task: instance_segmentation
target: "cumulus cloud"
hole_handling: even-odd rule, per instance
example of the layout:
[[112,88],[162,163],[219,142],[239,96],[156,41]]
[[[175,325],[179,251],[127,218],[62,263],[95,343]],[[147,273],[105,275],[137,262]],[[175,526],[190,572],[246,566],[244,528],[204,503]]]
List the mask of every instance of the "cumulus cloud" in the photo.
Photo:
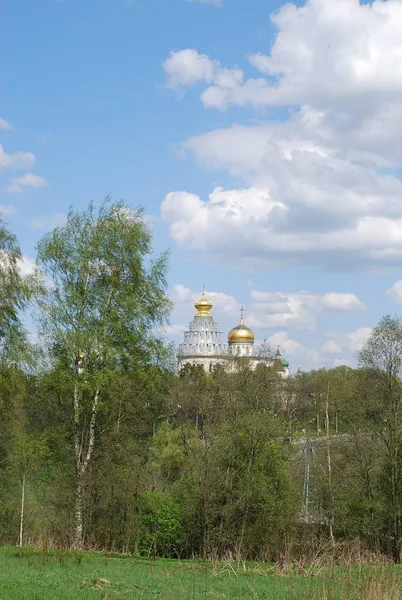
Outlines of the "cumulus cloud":
[[[236,86],[228,86],[217,78],[205,77],[198,81],[213,85],[206,89],[202,97],[205,105],[226,108],[229,104],[262,106],[306,104],[311,101],[324,106],[347,98],[354,102],[360,97],[371,105],[379,95],[387,94],[389,98],[402,91],[402,67],[399,58],[402,51],[401,25],[402,19],[402,8],[400,0],[377,0],[370,4],[361,4],[355,0],[309,0],[301,7],[289,3],[284,5],[270,17],[277,31],[269,56],[259,53],[249,55],[249,62],[264,76],[246,79],[242,71]],[[216,65],[215,71],[218,75],[223,66],[207,57],[203,57]]]
[[366,305],[354,294],[348,293],[330,293],[322,295],[305,292],[286,293],[282,292],[264,292],[252,290],[250,294],[251,302],[250,313],[248,317],[248,322],[252,327],[269,328],[296,328],[311,329],[315,327],[317,313],[339,313],[364,310]]
[[[347,293],[339,293],[317,294],[302,291],[293,293],[260,291],[254,289],[249,291],[249,301],[246,313],[246,321],[249,326],[263,330],[275,328],[284,329],[294,328],[303,329],[311,329],[315,327],[317,314],[333,314],[365,310],[365,305],[355,294]],[[193,304],[201,295],[201,291],[194,291],[181,284],[174,284],[170,296],[175,308],[175,314],[182,319],[186,315],[189,319],[194,311]],[[213,311],[218,317],[229,318],[235,322],[239,316],[240,302],[233,296],[220,292],[207,290],[206,295],[212,301],[214,306]]]
[[207,55],[199,54],[195,49],[186,49],[176,52],[171,52],[169,58],[164,61],[163,65],[167,78],[167,87],[174,89],[178,89],[196,85],[203,82],[214,83],[227,87],[236,87],[242,79],[243,75],[242,71],[236,68],[232,69],[225,68],[216,60],[211,60]]
[[321,349],[324,354],[327,354],[331,355],[336,354],[340,354],[342,353],[342,349],[338,343],[334,340],[328,340],[322,347]]
[[[204,86],[200,97],[206,107],[224,109],[231,105],[278,106],[288,110],[283,120],[271,120],[250,126],[235,125],[193,137],[184,142],[183,148],[205,167],[225,171],[246,182],[246,188],[224,190],[218,187],[205,199],[187,191],[171,192],[162,203],[162,216],[168,224],[173,241],[184,247],[204,250],[224,256],[228,246],[240,258],[276,263],[284,261],[342,269],[400,264],[402,257],[402,183],[398,174],[402,163],[402,106],[399,100],[402,89],[402,4],[399,0],[375,1],[368,5],[354,0],[307,0],[303,6],[285,4],[272,18],[277,32],[269,54],[252,54],[248,62],[261,73],[257,78],[246,78],[245,73],[236,67],[227,68],[218,61],[191,49],[173,52],[164,64],[168,86],[180,90],[197,85]],[[190,206],[197,212],[190,215]]]
[[402,303],[402,280],[400,280],[396,282],[387,290],[387,293],[394,301],[398,303]]
[[171,237],[178,245],[189,248],[205,250],[221,256],[227,255],[229,250],[239,257],[250,260],[255,259],[273,263],[313,264],[345,270],[368,264],[399,264],[402,256],[402,183],[395,178],[386,178],[395,190],[391,195],[375,193],[375,179],[371,191],[364,194],[365,181],[356,182],[356,189],[340,179],[337,184],[331,185],[331,161],[321,167],[328,172],[328,181],[322,172],[322,184],[319,173],[308,182],[308,166],[318,167],[305,160],[306,170],[299,178],[293,176],[289,169],[287,174],[277,162],[278,169],[270,173],[272,183],[270,187],[254,186],[249,188],[226,190],[217,187],[206,200],[186,191],[172,192],[167,195],[161,205],[161,216],[168,225]]
[[352,352],[356,352],[360,350],[363,346],[372,332],[371,328],[364,327],[352,332],[348,333],[346,336],[346,348]]
[[304,369],[309,368],[318,368],[324,366],[324,362],[321,357],[320,353],[317,350],[305,347],[304,345],[290,337],[286,331],[279,331],[274,334],[266,339],[266,340],[271,347],[275,349],[279,347],[281,354],[289,360],[291,364],[291,371],[296,372],[299,366]]
[[9,204],[0,204],[0,215],[12,215],[16,213],[17,211],[17,209],[15,205]]
[[13,153],[9,154],[5,152],[2,145],[0,143],[0,169],[24,169],[33,167],[35,163],[35,157],[32,153],[18,152]]
[[319,302],[324,310],[331,312],[342,312],[354,310],[364,310],[365,306],[363,302],[354,294],[350,293],[328,293],[319,298]]
[[[260,233],[261,229],[270,227],[271,220],[278,220],[287,207],[271,199],[268,191],[255,188],[240,190],[225,190],[217,187],[210,195],[208,201],[204,202],[196,195],[185,192],[174,192],[167,195],[161,207],[161,216],[170,226],[170,232],[174,240],[180,245],[195,248],[207,249],[216,235],[218,238],[212,248],[228,251],[231,244],[236,250],[239,240],[247,236],[251,245],[261,243],[253,236]],[[230,235],[221,237],[225,224],[229,225]],[[267,238],[262,244],[270,246],[272,242]]]
[[367,327],[362,327],[357,330],[344,334],[329,334],[330,338],[325,343],[322,347],[322,352],[326,354],[333,354],[350,353],[354,354],[360,350],[366,342],[372,331],[372,329]]
[[48,185],[47,181],[43,177],[36,175],[32,173],[26,173],[25,175],[16,178],[12,178],[11,182],[7,188],[10,193],[17,194],[24,192],[24,188],[42,188]]

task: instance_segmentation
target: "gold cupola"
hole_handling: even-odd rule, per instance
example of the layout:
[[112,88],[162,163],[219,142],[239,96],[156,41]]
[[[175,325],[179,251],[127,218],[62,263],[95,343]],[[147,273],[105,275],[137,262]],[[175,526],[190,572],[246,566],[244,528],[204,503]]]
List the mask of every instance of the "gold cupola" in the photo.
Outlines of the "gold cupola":
[[254,332],[249,328],[245,326],[244,321],[244,317],[243,315],[244,309],[245,308],[241,307],[241,315],[240,324],[236,327],[231,330],[228,335],[228,343],[253,343],[255,339]]
[[194,317],[210,317],[212,316],[210,312],[209,313],[210,310],[213,306],[212,302],[206,298],[205,294],[204,290],[200,299],[195,302],[194,307],[196,308],[197,312]]

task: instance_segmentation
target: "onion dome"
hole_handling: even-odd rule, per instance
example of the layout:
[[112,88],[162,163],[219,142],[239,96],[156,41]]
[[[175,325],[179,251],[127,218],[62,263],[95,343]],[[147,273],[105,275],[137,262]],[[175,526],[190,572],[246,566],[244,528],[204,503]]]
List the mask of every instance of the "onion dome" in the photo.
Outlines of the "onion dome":
[[278,346],[273,365],[274,369],[278,370],[276,371],[282,371],[282,373],[285,369],[283,363],[283,361],[282,356],[280,351],[279,346]]
[[197,312],[194,317],[207,317],[212,316],[210,312],[209,313],[210,310],[213,306],[212,302],[206,298],[205,293],[204,291],[201,298],[195,302],[194,307],[196,308]]
[[289,367],[289,361],[285,358],[283,358],[282,361],[282,367],[286,369]]
[[243,312],[244,310],[242,306],[241,311],[241,315],[240,324],[231,330],[228,335],[228,341],[231,343],[253,343],[255,338],[254,333],[251,329],[245,326],[244,321]]

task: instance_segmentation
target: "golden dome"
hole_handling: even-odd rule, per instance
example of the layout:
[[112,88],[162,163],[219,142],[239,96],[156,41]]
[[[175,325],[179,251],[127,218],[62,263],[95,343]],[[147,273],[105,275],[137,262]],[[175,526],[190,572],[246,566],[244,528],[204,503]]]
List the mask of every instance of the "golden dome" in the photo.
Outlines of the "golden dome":
[[194,305],[197,311],[196,315],[194,316],[199,317],[212,316],[210,312],[210,310],[213,306],[212,302],[205,297],[205,292],[203,292],[202,295],[201,299],[197,300]]
[[255,338],[254,333],[250,328],[246,327],[244,323],[243,312],[243,306],[241,309],[241,315],[240,324],[231,330],[228,335],[228,341],[233,343],[234,342],[246,342],[253,343]]

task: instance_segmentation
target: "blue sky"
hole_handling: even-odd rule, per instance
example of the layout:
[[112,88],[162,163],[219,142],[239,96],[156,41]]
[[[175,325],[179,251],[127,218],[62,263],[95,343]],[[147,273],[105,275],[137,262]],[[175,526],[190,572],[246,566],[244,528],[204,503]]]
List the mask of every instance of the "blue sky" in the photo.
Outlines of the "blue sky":
[[214,314],[224,333],[237,323],[240,303],[246,306],[246,323],[254,328],[257,339],[279,344],[295,369],[354,363],[353,355],[383,314],[398,312],[402,298],[402,184],[400,180],[402,157],[402,70],[397,58],[402,54],[402,0],[359,4],[358,0],[311,0],[289,4],[259,0],[188,1],[184,0],[6,0],[3,5],[2,88],[0,111],[0,181],[2,214],[19,238],[28,268],[40,235],[62,221],[69,206],[84,207],[91,200],[100,201],[107,193],[134,206],[142,204],[151,218],[157,250],[172,248],[169,276],[170,293],[175,305],[168,334],[177,343],[194,311],[192,303],[204,285],[215,304]]

